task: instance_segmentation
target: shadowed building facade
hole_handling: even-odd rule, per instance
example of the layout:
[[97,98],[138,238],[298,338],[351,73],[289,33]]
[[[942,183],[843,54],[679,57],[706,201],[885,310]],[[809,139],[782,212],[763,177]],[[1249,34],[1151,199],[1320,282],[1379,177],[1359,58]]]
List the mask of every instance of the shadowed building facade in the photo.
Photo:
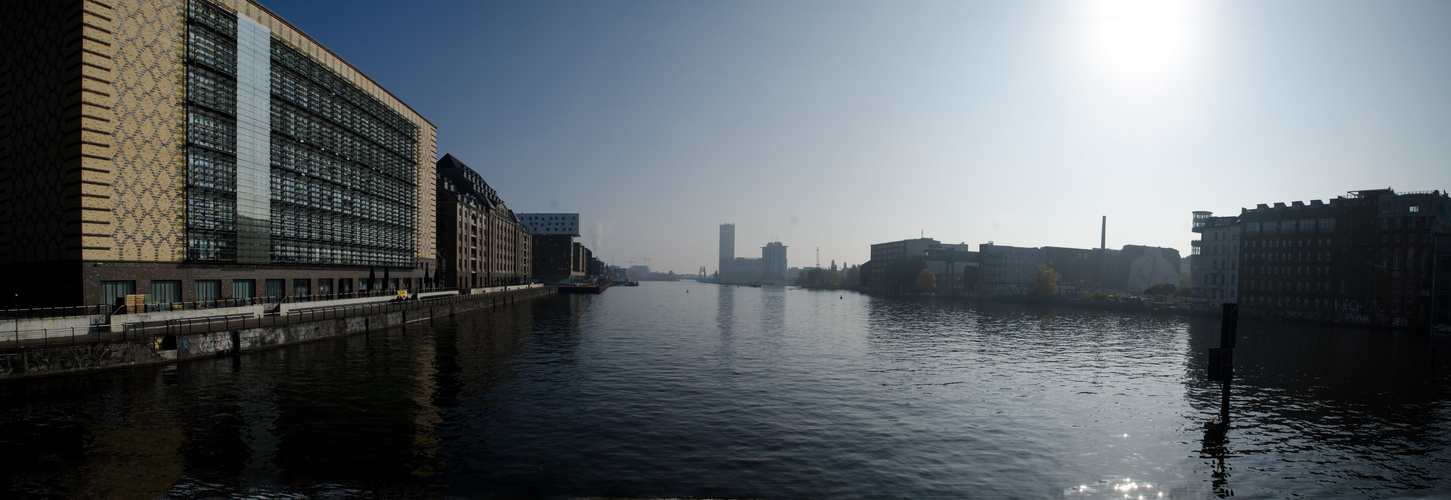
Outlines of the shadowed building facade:
[[440,272],[448,286],[467,288],[528,283],[532,275],[531,251],[532,239],[528,227],[503,201],[479,174],[451,155],[446,155],[437,162],[438,243],[440,259],[443,263]]
[[21,1],[10,3],[0,28],[4,51],[0,65],[0,263],[11,278],[4,286],[28,306],[110,304],[125,294],[146,294],[159,303],[264,296],[321,295],[354,291],[372,268],[391,277],[389,287],[413,288],[422,283],[422,263],[434,260],[434,126],[344,60],[265,8],[246,0],[111,1]]
[[550,283],[579,280],[588,275],[588,262],[590,255],[585,247],[573,239],[579,236],[579,213],[526,213],[519,216],[528,225],[533,236],[533,256],[536,276],[542,281]]
[[1439,191],[1398,193],[1390,189],[1354,191],[1326,202],[1321,201],[1263,204],[1240,213],[1239,295],[1242,311],[1250,315],[1276,318],[1399,327],[1420,327],[1451,324],[1451,222],[1451,197]]

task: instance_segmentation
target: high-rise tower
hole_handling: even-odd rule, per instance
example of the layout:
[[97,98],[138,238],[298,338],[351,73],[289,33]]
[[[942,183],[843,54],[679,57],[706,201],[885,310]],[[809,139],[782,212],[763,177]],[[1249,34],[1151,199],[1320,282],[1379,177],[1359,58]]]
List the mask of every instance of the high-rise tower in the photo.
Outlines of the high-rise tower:
[[719,261],[718,272],[721,278],[724,278],[735,257],[734,252],[734,223],[724,223],[720,225],[719,256]]

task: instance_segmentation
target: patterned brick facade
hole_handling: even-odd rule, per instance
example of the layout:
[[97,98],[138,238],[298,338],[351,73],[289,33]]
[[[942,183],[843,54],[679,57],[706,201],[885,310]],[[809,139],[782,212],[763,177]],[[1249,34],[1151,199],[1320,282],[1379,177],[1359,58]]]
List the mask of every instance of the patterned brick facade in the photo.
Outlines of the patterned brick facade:
[[[269,266],[198,262],[187,255],[187,112],[188,0],[145,0],[91,1],[18,0],[7,4],[7,16],[0,17],[0,108],[0,271],[7,274],[0,291],[25,307],[106,303],[100,292],[100,281],[135,281],[138,294],[153,280],[183,281],[183,300],[194,298],[196,280],[287,279],[289,296],[295,279],[307,280],[316,291],[319,281],[366,277],[369,267],[290,264],[274,260]],[[436,128],[386,90],[296,28],[250,0],[217,0],[209,2],[267,27],[274,42],[287,44],[417,127],[417,146],[413,156],[413,191],[405,220],[412,229],[412,262],[391,269],[391,279],[423,278],[423,264],[436,260],[434,175]]]

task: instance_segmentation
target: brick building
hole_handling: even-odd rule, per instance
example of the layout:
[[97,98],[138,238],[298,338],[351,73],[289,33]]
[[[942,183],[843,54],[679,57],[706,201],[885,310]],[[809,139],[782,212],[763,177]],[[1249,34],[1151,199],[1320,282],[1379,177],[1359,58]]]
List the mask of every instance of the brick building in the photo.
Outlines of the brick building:
[[1445,322],[1449,291],[1436,285],[1446,282],[1451,272],[1447,265],[1446,235],[1451,234],[1451,198],[1439,191],[1403,193],[1382,189],[1354,191],[1325,203],[1321,201],[1265,204],[1243,211],[1239,218],[1243,228],[1240,246],[1239,292],[1241,307],[1247,314],[1278,318],[1416,328]]
[[479,174],[450,154],[437,161],[438,239],[440,260],[444,263],[440,271],[444,282],[453,287],[468,288],[528,283],[532,277],[532,238],[527,226],[504,202]]

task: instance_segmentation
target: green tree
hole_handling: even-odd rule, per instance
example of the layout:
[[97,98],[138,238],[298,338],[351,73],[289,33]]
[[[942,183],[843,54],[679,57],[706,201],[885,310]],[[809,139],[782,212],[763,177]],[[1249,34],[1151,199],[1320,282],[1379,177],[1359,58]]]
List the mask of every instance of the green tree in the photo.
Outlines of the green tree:
[[932,292],[936,287],[936,279],[935,274],[930,269],[922,268],[917,276],[916,283],[918,289],[924,292]]
[[1038,265],[1036,274],[1035,291],[1038,296],[1042,297],[1056,294],[1059,288],[1056,282],[1057,278],[1054,270],[1042,264]]
[[1173,294],[1178,297],[1189,298],[1192,294],[1192,288],[1186,285],[1176,288]]

